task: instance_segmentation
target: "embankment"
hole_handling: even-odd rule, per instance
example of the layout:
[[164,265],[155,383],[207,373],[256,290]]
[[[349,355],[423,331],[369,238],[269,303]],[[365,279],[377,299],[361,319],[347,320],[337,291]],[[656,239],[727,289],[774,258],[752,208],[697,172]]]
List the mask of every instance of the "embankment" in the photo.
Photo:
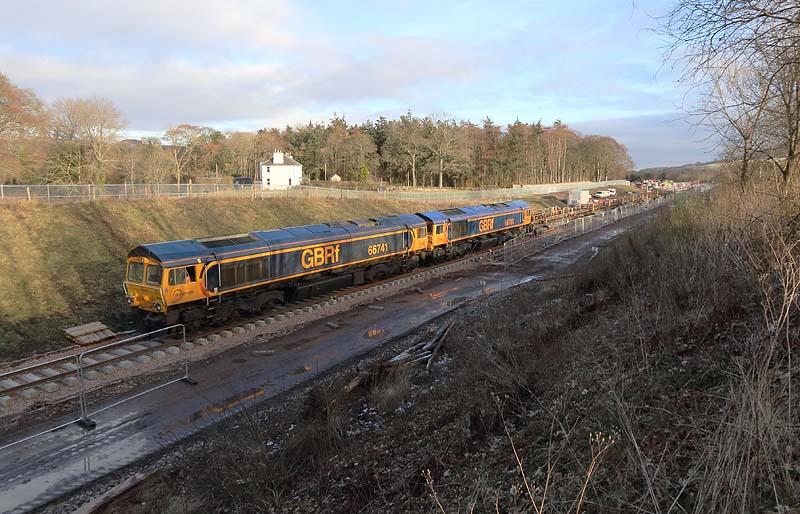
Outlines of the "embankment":
[[127,312],[122,286],[125,258],[129,249],[142,243],[236,233],[326,221],[426,210],[445,205],[419,202],[316,199],[312,200],[282,199],[259,200],[225,199],[188,199],[180,200],[109,201],[59,204],[27,203],[0,204],[0,238],[3,250],[3,264],[0,268],[0,361],[58,348],[67,344],[62,334],[64,328],[98,319],[119,329],[126,328]]

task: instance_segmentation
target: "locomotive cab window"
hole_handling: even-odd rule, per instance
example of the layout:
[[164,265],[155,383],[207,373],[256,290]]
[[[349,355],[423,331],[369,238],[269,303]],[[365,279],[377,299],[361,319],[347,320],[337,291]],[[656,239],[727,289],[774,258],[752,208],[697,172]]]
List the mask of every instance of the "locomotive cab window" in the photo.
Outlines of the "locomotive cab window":
[[142,283],[144,276],[144,269],[145,267],[143,263],[135,262],[130,262],[128,265],[127,280],[131,282]]
[[162,271],[161,266],[153,265],[148,265],[146,275],[146,283],[152,285],[161,285]]
[[435,234],[442,234],[443,232],[443,225],[437,225],[435,228]]
[[187,268],[183,267],[184,268],[175,268],[170,270],[169,275],[169,280],[168,282],[170,286],[181,285],[186,283],[188,275]]
[[206,289],[210,291],[214,291],[219,288],[220,276],[220,270],[219,266],[212,266],[207,269],[205,277],[205,283]]
[[417,236],[420,237],[425,237],[427,234],[427,227],[417,228]]

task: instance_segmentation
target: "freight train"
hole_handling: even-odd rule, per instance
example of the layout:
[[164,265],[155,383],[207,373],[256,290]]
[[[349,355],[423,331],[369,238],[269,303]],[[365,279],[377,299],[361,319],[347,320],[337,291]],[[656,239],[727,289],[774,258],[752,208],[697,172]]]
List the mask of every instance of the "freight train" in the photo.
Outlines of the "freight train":
[[318,295],[328,291],[373,281],[421,266],[461,256],[484,247],[496,245],[543,225],[543,211],[534,212],[524,200],[503,202],[425,212],[318,224],[210,238],[139,245],[128,253],[124,288],[128,303],[148,327],[183,323],[191,327],[214,322],[220,323],[238,313],[256,313],[268,307]]

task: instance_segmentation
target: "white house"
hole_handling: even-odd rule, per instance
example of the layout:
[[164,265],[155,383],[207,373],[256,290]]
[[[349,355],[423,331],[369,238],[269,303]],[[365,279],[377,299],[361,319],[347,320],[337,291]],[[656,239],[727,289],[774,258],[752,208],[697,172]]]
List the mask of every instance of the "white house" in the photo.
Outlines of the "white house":
[[287,189],[293,187],[301,185],[302,181],[302,165],[296,161],[289,154],[285,154],[276,150],[270,160],[259,163],[262,189],[271,190]]
[[329,181],[334,182],[339,182],[341,181],[341,177],[337,174],[335,174],[329,178]]

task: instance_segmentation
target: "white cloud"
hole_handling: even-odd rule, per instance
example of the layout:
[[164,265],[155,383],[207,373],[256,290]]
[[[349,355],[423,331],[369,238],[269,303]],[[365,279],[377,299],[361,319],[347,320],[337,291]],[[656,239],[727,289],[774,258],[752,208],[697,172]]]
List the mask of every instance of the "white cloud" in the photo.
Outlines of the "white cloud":
[[[0,21],[0,71],[49,100],[64,96],[103,96],[111,98],[129,120],[131,131],[157,131],[176,123],[200,123],[228,129],[249,129],[327,119],[336,111],[354,122],[383,114],[444,112],[478,121],[487,114],[500,123],[521,119],[551,121],[557,117],[599,127],[594,119],[656,120],[645,116],[672,110],[676,102],[669,76],[658,75],[658,55],[651,37],[640,32],[643,15],[624,0],[612,5],[588,4],[581,8],[569,0],[557,5],[545,2],[533,7],[527,0],[496,6],[476,2],[468,9],[461,3],[406,2],[389,6],[373,2],[310,5],[301,0],[138,0],[83,0],[40,2],[5,0]],[[651,162],[649,141],[635,138],[636,130],[623,132],[638,162]],[[680,129],[669,131],[677,146],[680,142]]]
[[79,0],[46,2],[44,7],[41,2],[12,0],[4,3],[3,15],[0,19],[0,30],[8,37],[13,36],[30,42],[51,43],[66,43],[72,48],[104,48],[151,49],[168,54],[184,50],[214,51],[233,48],[246,49],[238,45],[245,43],[260,50],[298,46],[303,35],[296,28],[304,15],[302,10],[287,0],[228,0],[224,2],[209,0],[143,0],[131,1]]

